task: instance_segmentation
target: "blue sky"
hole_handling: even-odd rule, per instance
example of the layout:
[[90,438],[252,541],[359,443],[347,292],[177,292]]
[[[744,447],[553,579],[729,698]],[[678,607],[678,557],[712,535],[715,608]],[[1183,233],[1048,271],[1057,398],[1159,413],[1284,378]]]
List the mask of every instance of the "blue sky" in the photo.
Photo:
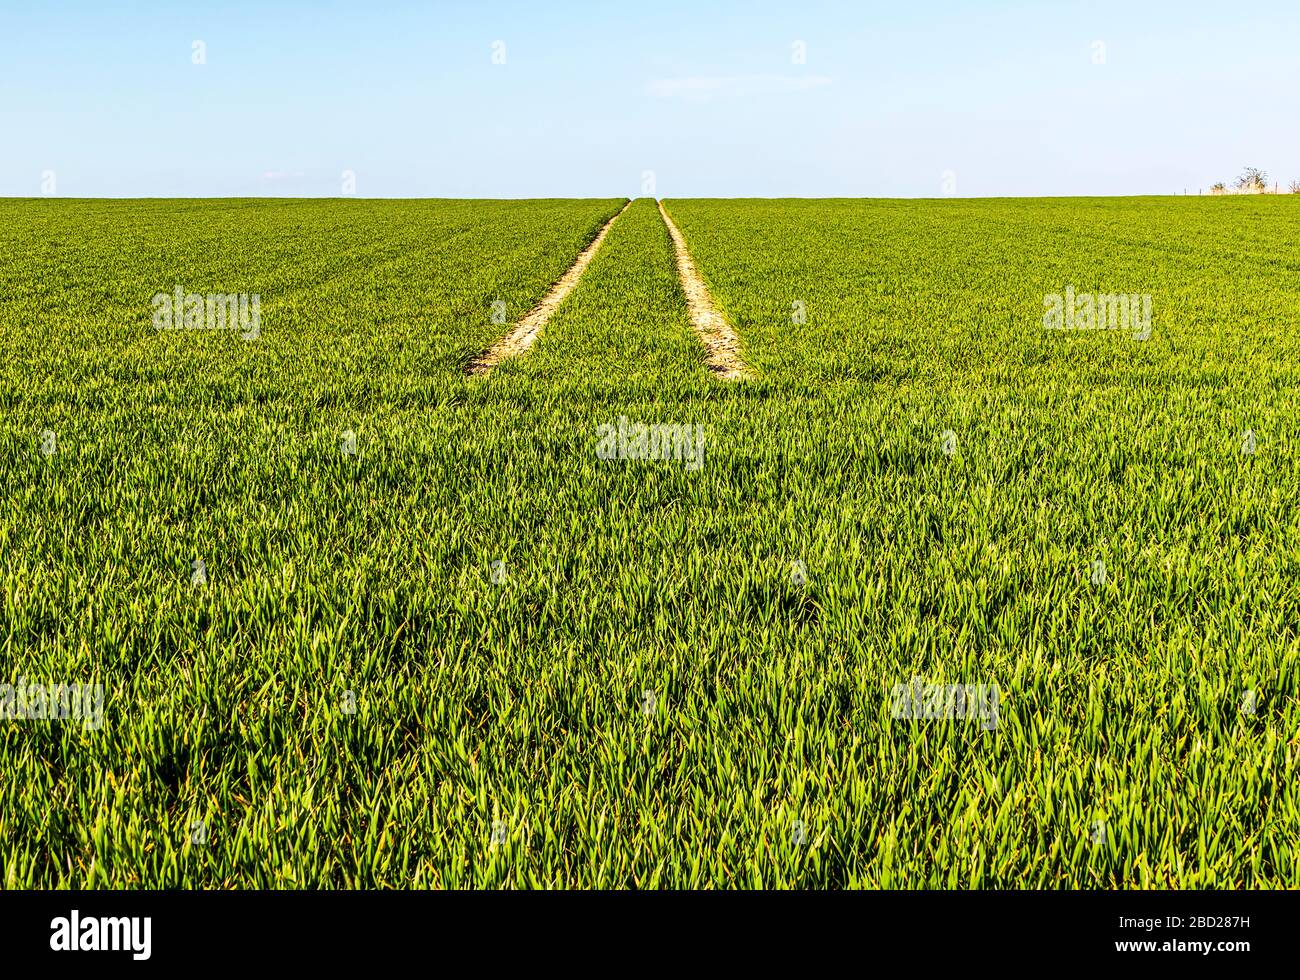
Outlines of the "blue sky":
[[[35,196],[50,188],[59,196],[330,196],[342,193],[344,171],[353,172],[360,197],[719,196],[942,196],[1193,193],[1254,164],[1285,183],[1300,178],[1300,4],[1271,4],[1255,14],[1205,2],[946,2],[913,3],[745,2],[325,2],[0,0],[0,196]],[[504,43],[504,63],[493,63],[494,42]],[[204,64],[195,64],[195,41],[204,42]]]

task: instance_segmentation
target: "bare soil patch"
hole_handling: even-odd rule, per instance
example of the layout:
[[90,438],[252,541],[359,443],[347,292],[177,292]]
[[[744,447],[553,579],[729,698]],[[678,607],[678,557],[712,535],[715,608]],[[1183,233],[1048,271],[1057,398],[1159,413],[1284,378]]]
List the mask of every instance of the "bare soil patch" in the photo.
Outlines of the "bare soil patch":
[[630,205],[630,200],[620,211],[608,220],[590,244],[579,255],[573,264],[539,303],[520,319],[510,333],[469,364],[465,373],[472,375],[484,375],[504,359],[522,354],[533,344],[543,326],[573,288],[599,248],[613,223]]
[[725,380],[735,380],[745,377],[747,372],[740,355],[738,337],[731,326],[717,309],[690,255],[683,237],[660,201],[659,209],[675,245],[678,271],[686,297],[693,327],[700,336],[705,348],[708,367],[716,375]]

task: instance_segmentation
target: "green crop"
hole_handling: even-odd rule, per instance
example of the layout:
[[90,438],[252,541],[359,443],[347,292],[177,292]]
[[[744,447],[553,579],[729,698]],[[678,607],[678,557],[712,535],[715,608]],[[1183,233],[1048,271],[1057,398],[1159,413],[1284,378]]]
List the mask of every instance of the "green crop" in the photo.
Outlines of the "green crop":
[[[6,887],[1299,887],[1300,878],[1297,396],[1300,207],[1287,198],[982,201],[667,201],[741,347],[751,378],[715,380],[691,329],[669,238],[653,200],[633,202],[530,351],[474,378],[464,368],[540,298],[623,202],[0,202],[0,550],[0,682],[104,684],[103,723],[0,720],[0,882]],[[152,328],[149,298],[178,284],[200,292],[261,294],[261,334]],[[1122,330],[1045,330],[1045,297],[1065,292],[1151,296],[1150,339]],[[939,718],[899,717],[899,692],[914,684],[975,699]]]

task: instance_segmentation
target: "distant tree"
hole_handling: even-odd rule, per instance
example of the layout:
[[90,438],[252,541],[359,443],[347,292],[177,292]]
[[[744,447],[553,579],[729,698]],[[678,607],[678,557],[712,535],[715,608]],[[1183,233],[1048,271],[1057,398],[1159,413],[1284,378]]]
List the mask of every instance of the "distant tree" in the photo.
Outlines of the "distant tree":
[[1212,193],[1217,194],[1222,194],[1226,191],[1226,186],[1224,182],[1220,181],[1212,185]]
[[1260,193],[1266,191],[1268,180],[1268,174],[1258,168],[1252,167],[1247,167],[1236,181],[1237,188],[1244,191]]
[[1294,180],[1290,182],[1289,189],[1290,193],[1295,194],[1300,194],[1300,181]]

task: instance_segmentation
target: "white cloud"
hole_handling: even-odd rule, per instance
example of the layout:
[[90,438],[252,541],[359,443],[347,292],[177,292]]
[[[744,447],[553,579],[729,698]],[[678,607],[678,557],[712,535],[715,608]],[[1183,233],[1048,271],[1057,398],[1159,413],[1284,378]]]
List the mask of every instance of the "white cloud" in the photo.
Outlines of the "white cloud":
[[650,94],[659,98],[682,98],[693,101],[710,101],[716,99],[764,96],[806,92],[832,84],[827,76],[803,75],[754,74],[734,76],[699,76],[654,80],[649,85]]

